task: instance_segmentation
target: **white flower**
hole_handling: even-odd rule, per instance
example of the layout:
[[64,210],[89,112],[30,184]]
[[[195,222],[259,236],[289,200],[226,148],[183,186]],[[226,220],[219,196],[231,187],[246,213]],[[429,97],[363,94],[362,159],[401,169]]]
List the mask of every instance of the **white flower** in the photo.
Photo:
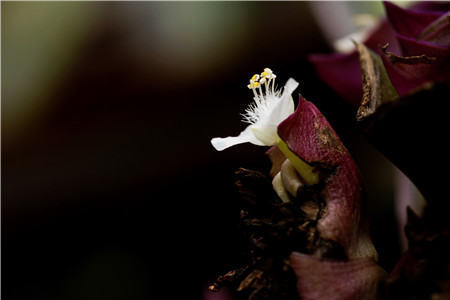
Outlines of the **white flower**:
[[[250,125],[236,137],[214,138],[211,141],[212,145],[219,151],[238,144],[249,142],[256,145],[267,146],[271,146],[275,145],[286,157],[289,161],[289,165],[292,165],[300,176],[302,182],[307,185],[317,184],[319,180],[319,176],[314,167],[305,162],[302,158],[292,151],[288,146],[278,135],[278,126],[292,114],[293,114],[295,109],[293,100],[291,94],[298,86],[298,82],[291,78],[287,82],[283,90],[275,90],[274,81],[276,77],[270,69],[266,68],[261,75],[254,75],[250,80],[248,88],[253,90],[254,96],[254,102],[250,104],[243,115],[243,121],[250,124]],[[288,191],[292,194],[294,183],[288,182],[286,189],[283,179],[286,175],[280,174],[274,181],[273,185],[276,191],[284,201],[289,201]],[[293,181],[292,172],[288,172],[288,177]]]
[[[267,67],[261,75],[254,75],[250,80],[249,88],[253,90],[254,96],[254,100],[246,110],[245,114],[243,114],[243,121],[250,124],[245,130],[241,132],[238,136],[221,138],[214,138],[210,141],[216,150],[220,151],[235,145],[247,142],[257,145],[264,146],[271,146],[279,143],[280,139],[277,133],[277,126],[293,113],[295,108],[291,94],[298,87],[298,82],[291,78],[287,82],[283,90],[275,90],[274,86],[275,74]],[[264,90],[261,86],[265,86]]]

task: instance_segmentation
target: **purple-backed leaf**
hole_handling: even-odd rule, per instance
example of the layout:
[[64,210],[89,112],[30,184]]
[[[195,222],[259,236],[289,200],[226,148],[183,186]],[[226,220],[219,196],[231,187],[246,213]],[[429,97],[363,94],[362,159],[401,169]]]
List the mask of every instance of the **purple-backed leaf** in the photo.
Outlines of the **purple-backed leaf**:
[[317,227],[321,238],[334,241],[343,247],[346,256],[350,258],[361,257],[378,257],[369,236],[367,220],[363,216],[362,206],[363,198],[363,180],[358,168],[347,150],[331,126],[314,104],[300,97],[298,107],[294,113],[278,126],[278,133],[280,137],[294,153],[307,163],[317,168],[322,174],[320,186],[320,193],[327,203],[327,214],[319,220]]
[[419,86],[428,81],[450,83],[450,78],[449,74],[450,66],[450,48],[440,46],[424,41],[420,41],[399,36],[398,39],[404,53],[404,57],[425,56],[431,59],[430,63],[417,61],[417,63],[404,63],[390,59],[383,52],[382,57],[387,71],[391,80],[401,96],[408,94],[413,89],[417,89]]
[[297,288],[301,299],[306,300],[351,300],[356,299],[361,300],[365,299],[369,300],[380,299],[382,294],[380,290],[380,282],[387,276],[386,272],[376,264],[374,260],[366,258],[357,258],[345,261],[322,258],[301,254],[297,252],[292,252],[290,259],[290,263],[298,279]]
[[416,11],[441,13],[450,10],[450,2],[448,1],[422,1],[418,2],[415,2],[411,9]]
[[359,63],[357,53],[350,54],[335,54],[327,55],[315,54],[309,56],[309,61],[313,63],[317,73],[321,79],[325,82],[337,93],[343,98],[349,101],[353,105],[357,107],[360,102],[362,94],[361,87],[361,77],[359,73]]
[[401,36],[397,36],[402,52],[402,56],[416,56],[424,54],[431,57],[435,57],[441,62],[449,57],[450,53],[450,48],[438,45],[425,41],[418,41],[413,38],[408,38]]
[[[450,20],[445,10],[450,8],[447,6],[433,6],[444,11],[434,11],[430,5],[417,5],[409,9],[404,9],[392,3],[386,2],[384,3],[389,22],[395,31],[395,35],[401,49],[401,53],[397,53],[397,48],[391,48],[389,53],[380,53],[390,78],[393,84],[402,97],[418,89],[426,83],[431,82],[442,82],[449,81],[448,71],[450,68],[450,49],[448,46],[450,43]],[[396,55],[390,55],[393,51]]]
[[[372,32],[363,43],[366,47],[382,57],[384,55],[379,48],[389,43],[389,52],[405,57],[426,55],[437,59],[437,64],[432,66],[419,65],[413,68],[405,65],[385,66],[394,86],[398,91],[400,95],[405,95],[416,89],[428,81],[449,82],[448,71],[450,67],[449,57],[450,53],[450,20],[448,16],[449,3],[418,3],[407,10],[389,2],[384,2],[388,20],[383,20]],[[348,54],[312,55],[308,58],[314,65],[319,76],[342,97],[354,105],[359,106],[362,95],[362,85],[356,52]]]
[[438,19],[427,27],[424,30],[418,38],[420,40],[426,41],[440,46],[449,47],[450,45],[450,12],[445,14]]
[[418,263],[419,263],[419,260],[413,256],[409,250],[402,255],[395,265],[393,269],[390,274],[394,280],[396,278],[414,273]]
[[396,35],[388,21],[386,19],[381,21],[379,25],[377,26],[363,43],[366,46],[370,49],[377,51],[379,47],[388,43],[389,43],[391,51],[395,53],[401,53],[400,46],[397,40]]
[[417,38],[429,24],[433,22],[441,16],[443,12],[417,11],[419,10],[404,9],[390,2],[384,2],[385,10],[389,21],[395,31],[401,35],[411,38]]
[[409,65],[401,64],[395,66],[390,62],[388,58],[382,56],[382,58],[391,81],[395,87],[401,97],[405,96],[426,86],[431,82],[429,77],[423,76],[416,76],[422,74],[429,74],[431,70],[430,66],[424,65],[419,65],[413,66]]
[[[362,94],[362,85],[359,62],[358,53],[355,51],[349,54],[313,54],[308,57],[309,61],[313,64],[319,77],[325,82],[337,93],[343,98],[350,102],[353,106],[357,107],[360,105]],[[379,46],[389,43],[391,52],[400,53],[400,49],[394,33],[388,22],[384,20],[372,30],[364,44],[369,48],[377,50]]]
[[401,97],[407,95],[428,83],[429,83],[435,74],[437,68],[436,64],[437,60],[435,57],[429,57],[425,55],[405,57],[397,56],[390,52],[386,51],[387,47],[385,47],[385,53],[381,57],[382,61],[390,80],[398,93]]
[[283,122],[278,127],[278,134],[287,144],[290,149],[305,161],[312,165],[320,165],[325,164],[330,167],[338,166],[342,161],[346,161],[348,153],[344,146],[337,135],[328,122],[315,105],[312,102],[305,100],[300,94],[298,106],[295,112],[291,115]]

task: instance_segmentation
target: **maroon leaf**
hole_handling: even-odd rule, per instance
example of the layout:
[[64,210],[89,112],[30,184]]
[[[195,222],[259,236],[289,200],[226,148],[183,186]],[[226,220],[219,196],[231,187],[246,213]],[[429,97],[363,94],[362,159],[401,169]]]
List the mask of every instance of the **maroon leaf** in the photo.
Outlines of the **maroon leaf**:
[[448,15],[444,15],[428,26],[421,34],[418,38],[419,40],[423,40],[434,44],[446,47],[450,47],[450,14],[446,14]]
[[364,45],[373,50],[376,51],[378,50],[380,46],[384,45],[387,43],[389,43],[391,51],[395,53],[400,53],[400,46],[397,40],[396,34],[392,28],[391,24],[385,19],[380,22],[380,23],[372,32],[368,37],[366,41],[363,42]]
[[360,257],[376,257],[377,255],[369,237],[367,221],[363,216],[362,208],[363,194],[363,184],[361,175],[355,163],[335,132],[325,118],[314,105],[300,96],[299,104],[295,112],[278,126],[278,133],[280,137],[294,153],[309,164],[316,167],[321,172],[322,180],[320,188],[320,192],[327,204],[328,213],[320,220],[317,227],[322,238],[334,241],[343,247],[347,257],[351,258]]
[[392,26],[397,33],[406,37],[415,38],[419,36],[428,25],[437,19],[443,14],[440,12],[420,11],[408,9],[404,9],[390,2],[384,2],[386,13],[389,21]]
[[409,51],[405,51],[410,56],[399,56],[387,51],[381,55],[385,67],[390,79],[400,96],[405,96],[411,93],[416,92],[425,84],[437,82],[450,84],[448,73],[450,66],[450,49],[446,49],[435,45],[430,45],[410,39],[399,38],[400,43]]
[[335,92],[355,106],[359,105],[362,95],[360,69],[357,52],[350,54],[341,54],[323,55],[317,54],[309,56],[309,60],[314,64],[316,71],[322,80],[324,80]]
[[[450,20],[449,14],[450,4],[429,2],[415,4],[412,8],[406,9],[385,1],[387,20],[382,21],[363,43],[367,47],[382,58],[391,81],[400,96],[407,95],[420,89],[424,84],[436,82],[450,84],[449,74],[450,66]],[[319,76],[342,97],[357,107],[361,103],[362,88],[359,69],[355,68],[358,63],[356,52],[348,54],[312,55],[309,59],[314,65]],[[392,60],[393,56],[387,57],[380,48],[389,43],[389,52],[397,57],[407,57],[422,56],[434,59],[436,63],[427,65],[422,63],[416,64],[412,67],[404,63],[397,63],[402,60]]]
[[380,299],[382,292],[378,283],[387,276],[386,272],[376,264],[374,260],[366,258],[359,258],[343,261],[316,257],[293,252],[290,258],[291,266],[295,272],[298,279],[297,289],[302,300],[351,300],[356,299],[360,300],[365,299],[369,300]]

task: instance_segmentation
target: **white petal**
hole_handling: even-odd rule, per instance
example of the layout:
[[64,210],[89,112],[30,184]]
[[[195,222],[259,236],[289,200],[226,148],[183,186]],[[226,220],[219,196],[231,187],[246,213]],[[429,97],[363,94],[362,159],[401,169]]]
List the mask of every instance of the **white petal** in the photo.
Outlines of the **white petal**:
[[252,125],[249,125],[245,130],[241,132],[239,136],[234,137],[228,136],[230,137],[220,138],[214,138],[210,141],[213,146],[217,151],[221,151],[232,146],[243,143],[249,142],[256,145],[263,146],[264,144],[259,141],[254,135],[251,129]]
[[291,95],[294,90],[298,87],[299,83],[295,80],[292,78],[290,78],[287,82],[285,86],[284,93],[283,91],[283,96],[287,95]]
[[292,95],[293,91],[298,87],[299,83],[293,79],[291,77],[287,82],[280,100],[280,106],[278,111],[279,115],[279,122],[278,124],[282,122],[288,117],[295,111],[295,107],[294,102],[291,95]]
[[270,93],[266,94],[262,99],[255,98],[256,104],[250,107],[247,113],[253,124],[249,125],[240,135],[235,137],[215,138],[211,140],[212,145],[219,151],[238,144],[249,142],[256,145],[265,146],[271,146],[279,142],[279,138],[277,132],[277,126],[294,112],[295,108],[293,100],[291,96],[292,92],[298,87],[298,82],[291,78],[286,83],[283,93],[280,95],[276,96],[276,94]]
[[279,97],[273,99],[272,105],[269,112],[263,117],[261,117],[255,125],[264,126],[271,126],[276,127],[288,117],[295,111],[295,107],[294,102],[291,96],[292,92],[298,87],[298,82],[291,78],[287,82],[283,92]]
[[277,143],[279,139],[279,137],[277,133],[277,126],[263,126],[253,125],[251,126],[250,126],[252,131],[254,135],[262,144],[267,146],[271,146]]

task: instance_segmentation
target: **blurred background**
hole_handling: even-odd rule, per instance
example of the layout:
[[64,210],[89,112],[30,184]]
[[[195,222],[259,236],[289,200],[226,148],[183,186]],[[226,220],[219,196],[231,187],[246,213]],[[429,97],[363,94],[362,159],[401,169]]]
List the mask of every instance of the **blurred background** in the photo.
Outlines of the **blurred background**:
[[1,2],[2,196],[2,298],[10,299],[205,299],[205,290],[212,280],[236,265],[239,260],[242,241],[237,226],[240,205],[233,174],[240,166],[268,173],[270,163],[264,154],[267,148],[244,144],[218,153],[210,144],[211,137],[237,135],[244,127],[240,115],[252,100],[252,94],[246,87],[251,76],[269,66],[277,75],[280,88],[290,76],[300,82],[298,92],[317,105],[341,137],[359,165],[366,181],[372,234],[383,267],[390,272],[401,251],[394,199],[401,176],[388,161],[362,139],[355,125],[353,109],[319,80],[306,58],[309,53],[333,53],[332,41],[356,30],[349,17],[357,13],[383,14],[382,5],[374,2]]

